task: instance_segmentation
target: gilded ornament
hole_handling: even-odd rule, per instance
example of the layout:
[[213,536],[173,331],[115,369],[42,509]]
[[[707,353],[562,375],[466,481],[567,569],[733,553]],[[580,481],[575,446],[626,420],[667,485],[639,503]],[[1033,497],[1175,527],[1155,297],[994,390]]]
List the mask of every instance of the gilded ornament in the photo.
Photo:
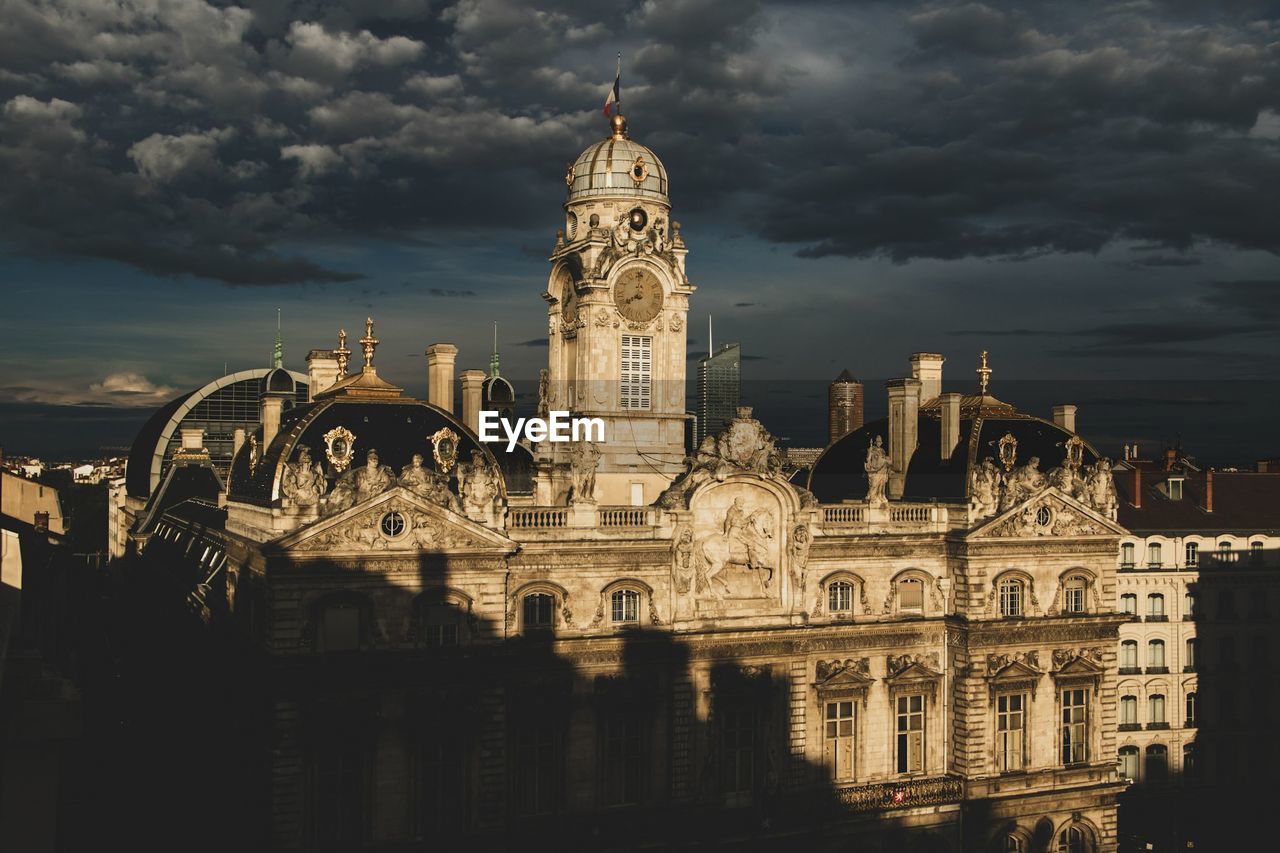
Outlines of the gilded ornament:
[[330,430],[323,436],[326,446],[326,456],[336,472],[341,473],[349,467],[354,453],[354,444],[356,437],[351,431],[344,427],[340,426]]

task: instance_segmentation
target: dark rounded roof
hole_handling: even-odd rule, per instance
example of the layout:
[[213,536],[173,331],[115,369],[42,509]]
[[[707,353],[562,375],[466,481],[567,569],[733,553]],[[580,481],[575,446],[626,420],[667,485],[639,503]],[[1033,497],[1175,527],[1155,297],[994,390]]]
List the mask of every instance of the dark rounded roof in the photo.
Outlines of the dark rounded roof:
[[296,391],[296,383],[290,372],[278,367],[273,369],[263,378],[261,386],[264,393],[273,392],[279,392],[293,395]]
[[[338,474],[327,460],[325,434],[338,427],[344,427],[354,435],[352,467],[364,464],[366,451],[377,449],[380,464],[388,465],[398,475],[402,468],[410,463],[414,454],[422,454],[428,466],[433,466],[431,435],[441,428],[449,428],[459,436],[458,462],[469,461],[473,450],[480,449],[505,472],[504,461],[518,468],[524,463],[508,460],[504,444],[485,445],[453,415],[428,403],[404,397],[382,400],[335,396],[292,408],[283,414],[279,431],[269,447],[264,449],[259,464],[250,472],[249,441],[245,443],[232,462],[229,489],[229,499],[267,506],[278,498],[278,485],[284,461],[295,461],[298,450],[305,445],[310,451],[312,460],[320,462],[331,480]],[[262,442],[262,428],[254,434],[257,441]]]
[[162,436],[179,407],[196,392],[187,392],[173,399],[154,412],[135,437],[126,464],[126,490],[128,495],[137,498],[145,498],[150,496],[152,489],[152,458],[158,453],[163,455],[167,438],[162,442]]
[[[1015,412],[992,417],[961,417],[960,440],[950,457],[943,459],[941,451],[941,422],[935,411],[918,415],[918,446],[909,463],[902,500],[962,501],[966,499],[970,467],[989,457],[996,459],[998,441],[1008,433],[1016,439],[1016,465],[1023,465],[1032,457],[1039,457],[1039,471],[1046,472],[1062,465],[1066,452],[1065,443],[1074,434],[1049,421]],[[884,438],[887,453],[889,432],[887,419],[880,419],[844,436],[828,447],[818,459],[809,476],[808,487],[822,503],[865,499],[868,485],[864,467],[867,448],[877,435]],[[1092,464],[1101,457],[1086,440],[1084,444],[1083,464]]]
[[[160,481],[162,465],[167,446],[184,417],[201,402],[221,389],[242,381],[254,379],[260,380],[274,369],[257,368],[229,374],[214,380],[195,390],[181,394],[159,408],[141,428],[132,445],[126,465],[126,490],[129,497],[148,498]],[[296,383],[305,383],[307,376],[295,373],[289,378]]]
[[482,382],[482,399],[486,401],[505,403],[515,403],[515,391],[510,382],[502,376],[489,376]]

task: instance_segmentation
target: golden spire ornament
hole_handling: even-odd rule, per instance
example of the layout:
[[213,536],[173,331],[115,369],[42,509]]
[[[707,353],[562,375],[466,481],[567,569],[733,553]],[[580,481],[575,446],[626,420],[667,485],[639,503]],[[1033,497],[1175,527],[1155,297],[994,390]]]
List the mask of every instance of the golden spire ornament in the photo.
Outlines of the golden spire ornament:
[[347,369],[352,350],[346,347],[347,335],[344,329],[340,329],[338,336],[339,346],[332,351],[337,362],[338,370],[338,379],[344,379],[347,375]]
[[374,322],[371,317],[366,319],[366,335],[360,339],[365,361],[364,372],[375,372],[373,363],[375,349],[379,342],[377,338],[373,336],[373,328]]
[[989,368],[988,361],[988,351],[983,350],[980,355],[981,365],[975,372],[978,374],[980,383],[980,393],[983,397],[987,395],[990,377],[993,371]]

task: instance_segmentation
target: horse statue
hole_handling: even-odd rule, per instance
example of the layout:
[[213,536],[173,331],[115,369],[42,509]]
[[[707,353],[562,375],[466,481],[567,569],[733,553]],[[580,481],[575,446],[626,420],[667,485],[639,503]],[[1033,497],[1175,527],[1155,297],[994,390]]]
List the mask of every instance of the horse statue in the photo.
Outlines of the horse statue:
[[774,537],[774,517],[768,509],[761,508],[749,513],[743,508],[739,497],[726,513],[723,534],[713,534],[703,537],[697,544],[695,551],[699,564],[698,591],[708,590],[715,598],[723,598],[730,590],[728,583],[719,576],[728,566],[735,565],[751,570],[762,570],[765,574],[761,584],[766,595],[771,589],[776,567],[768,553],[770,543]]

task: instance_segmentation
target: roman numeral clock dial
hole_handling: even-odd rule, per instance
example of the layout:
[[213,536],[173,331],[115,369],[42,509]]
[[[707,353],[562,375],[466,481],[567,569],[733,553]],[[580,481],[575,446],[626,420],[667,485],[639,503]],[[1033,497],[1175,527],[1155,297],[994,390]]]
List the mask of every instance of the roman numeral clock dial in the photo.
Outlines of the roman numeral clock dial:
[[615,282],[614,291],[614,301],[619,312],[629,321],[637,323],[646,323],[653,320],[663,308],[663,288],[657,276],[647,268],[640,266],[635,266],[622,271]]

